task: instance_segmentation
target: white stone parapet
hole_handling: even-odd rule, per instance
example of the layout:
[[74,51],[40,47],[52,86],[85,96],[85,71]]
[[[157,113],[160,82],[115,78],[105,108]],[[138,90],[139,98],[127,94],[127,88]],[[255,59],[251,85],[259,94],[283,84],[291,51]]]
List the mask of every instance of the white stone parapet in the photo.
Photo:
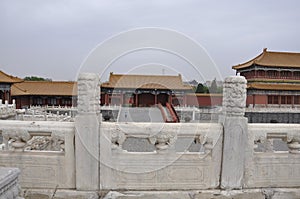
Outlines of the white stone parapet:
[[227,116],[243,116],[245,112],[246,100],[246,92],[247,80],[242,76],[233,76],[225,78],[223,90],[223,114]]
[[76,186],[77,190],[98,190],[99,188],[99,127],[101,119],[100,110],[100,82],[98,74],[88,73],[80,73],[78,79],[78,104],[77,102],[78,113],[75,118],[75,129],[76,161]]
[[222,125],[216,123],[196,124],[178,123],[174,124],[166,123],[118,123],[102,122],[100,128],[100,189],[111,190],[111,189],[132,190],[150,190],[203,189],[215,188],[219,186],[221,164],[222,136]]
[[100,111],[100,80],[98,75],[93,73],[80,73],[78,79],[78,101],[77,106],[79,114],[80,113],[95,113]]
[[263,113],[300,113],[300,106],[293,106],[295,107],[289,106],[280,106],[282,107],[276,106],[269,106],[267,107],[249,107],[245,109],[246,112]]
[[245,78],[241,76],[233,76],[225,78],[223,90],[223,115],[221,115],[219,121],[223,123],[224,133],[223,160],[221,176],[221,188],[226,189],[241,189],[243,185],[243,180],[245,165],[245,149],[247,137],[247,125],[248,121],[247,118],[243,117],[245,113],[246,97],[246,84],[247,82]]
[[3,138],[2,149],[0,152],[0,165],[8,167],[18,167],[21,171],[20,185],[24,188],[54,188],[57,186],[68,189],[75,188],[75,157],[74,152],[75,148],[74,143],[74,134],[75,128],[74,123],[70,122],[24,121],[4,120],[0,120],[0,133]]
[[246,159],[244,163],[248,166],[245,167],[244,184],[244,188],[250,188],[261,187],[265,188],[270,187],[276,188],[283,187],[300,187],[300,124],[248,124],[248,132],[249,130],[247,148],[245,155]]
[[0,119],[6,119],[12,117],[16,115],[16,106],[14,102],[16,101],[13,101],[13,104],[8,104],[8,102],[6,99],[5,104],[2,104],[2,99],[0,102]]
[[[300,187],[300,124],[248,124],[247,118],[244,117],[246,100],[246,80],[242,77],[230,77],[225,79],[222,113],[218,123],[169,123],[101,122],[99,99],[100,94],[99,77],[94,74],[80,74],[78,81],[78,114],[73,122],[27,121],[12,121],[0,120],[0,139],[3,148],[0,152],[0,165],[11,167],[18,167],[21,171],[20,183],[22,187],[28,190],[32,188],[36,190],[57,190],[57,197],[73,197],[73,192],[89,192],[90,198],[97,198],[97,193],[108,191],[119,191],[123,193],[110,193],[104,198],[117,198],[123,194],[124,198],[141,198],[135,192],[144,192],[145,198],[209,198],[213,197],[230,198],[273,198],[282,187],[283,192]],[[295,191],[295,195],[284,194],[284,198],[299,198],[299,191]],[[180,108],[181,111],[198,111],[195,107]],[[118,107],[104,107],[109,110]],[[63,189],[73,190],[64,193]],[[208,195],[211,190],[213,195]],[[155,190],[155,194],[149,193]],[[161,194],[157,197],[156,193]]]
[[21,199],[19,196],[20,188],[18,183],[18,179],[20,172],[21,171],[17,168],[0,167],[0,198],[3,199]]

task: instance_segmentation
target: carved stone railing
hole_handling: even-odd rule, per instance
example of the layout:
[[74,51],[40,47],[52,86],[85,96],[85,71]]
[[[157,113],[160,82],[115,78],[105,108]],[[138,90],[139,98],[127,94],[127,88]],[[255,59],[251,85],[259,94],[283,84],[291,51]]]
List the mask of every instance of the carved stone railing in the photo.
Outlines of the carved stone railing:
[[101,123],[100,130],[101,133],[100,138],[100,187],[103,189],[136,189],[134,190],[149,189],[167,190],[174,189],[198,189],[215,188],[219,186],[221,162],[222,140],[222,126],[219,124],[188,124],[178,123],[174,124],[158,123]]
[[55,111],[50,111],[47,106],[31,106],[30,108],[26,110],[22,109],[17,109],[17,115],[15,118],[16,120],[27,121],[64,121],[73,122],[77,111],[76,111],[70,107],[69,106],[70,109],[63,107],[60,110],[59,108]]
[[222,113],[219,119],[219,123],[166,123],[102,122],[101,118],[99,77],[95,74],[81,74],[78,79],[78,113],[74,122],[26,121],[0,121],[0,130],[2,141],[0,151],[0,166],[17,167],[21,170],[20,184],[24,188],[51,189],[75,189],[81,191],[130,190],[194,190],[223,189],[227,190],[249,188],[285,187],[287,188],[300,187],[300,125],[276,124],[248,124],[245,117],[246,81],[243,77],[230,77],[225,79]]
[[74,121],[74,117],[72,115],[64,114],[58,114],[46,113],[46,112],[43,114],[26,114],[18,115],[16,118],[16,120],[27,121],[57,121],[72,122]]
[[0,198],[3,199],[22,199],[19,197],[20,188],[18,183],[18,179],[20,172],[20,170],[16,168],[12,168],[0,167]]
[[8,104],[8,101],[5,101],[5,104],[2,104],[2,100],[0,98],[0,119],[6,119],[12,117],[16,115],[16,107],[15,102],[13,99],[13,104]]
[[246,163],[244,179],[244,188],[265,187],[299,187],[300,185],[300,133],[300,124],[248,124],[249,133],[248,136],[248,147],[245,155],[246,159]]
[[75,188],[75,176],[74,131],[75,130],[74,123],[66,122],[37,122],[15,121],[0,121],[0,132],[2,137],[3,137],[2,150],[0,150],[0,166],[20,168],[21,172],[20,181],[22,188],[48,188],[52,187],[65,188]]

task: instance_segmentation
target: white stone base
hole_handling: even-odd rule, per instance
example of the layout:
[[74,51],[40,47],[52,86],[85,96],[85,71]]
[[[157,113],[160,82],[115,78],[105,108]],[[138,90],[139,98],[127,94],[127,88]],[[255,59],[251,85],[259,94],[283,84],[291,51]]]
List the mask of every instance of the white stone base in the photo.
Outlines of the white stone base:
[[111,191],[107,194],[103,191],[96,192],[88,191],[64,190],[58,190],[42,189],[28,189],[22,190],[22,196],[26,199],[89,199],[152,199],[166,199],[170,198],[175,199],[267,199],[300,199],[300,189],[294,188],[278,188],[274,189],[270,188],[268,189],[255,189],[233,190],[201,190],[179,191],[121,191],[119,192],[115,191]]
[[53,190],[47,189],[23,189],[22,192],[22,197],[24,197],[26,199],[50,199],[48,198],[55,199],[96,199],[100,198],[98,192],[86,191],[66,190],[59,190],[51,189]]
[[217,190],[211,190],[189,191],[130,191],[120,192],[112,191],[107,194],[103,199],[164,199],[168,198],[177,199],[267,199],[300,199],[300,189],[281,189],[258,189],[236,190],[225,191]]

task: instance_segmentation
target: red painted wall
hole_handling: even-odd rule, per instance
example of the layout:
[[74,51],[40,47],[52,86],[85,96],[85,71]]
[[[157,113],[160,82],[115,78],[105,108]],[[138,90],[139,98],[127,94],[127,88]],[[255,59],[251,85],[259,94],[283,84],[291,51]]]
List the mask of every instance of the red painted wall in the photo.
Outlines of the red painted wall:
[[222,105],[222,95],[218,94],[190,94],[186,96],[186,105],[191,106],[217,106],[215,105],[220,106]]
[[246,104],[246,105],[253,104],[253,96],[251,95],[247,95]]
[[24,107],[27,106],[28,106],[29,108],[30,104],[29,96],[14,96],[11,98],[16,100],[16,108],[17,108],[19,109]]
[[138,97],[138,102],[139,106],[149,106],[154,104],[155,98],[153,94],[147,93],[141,93],[143,94],[139,94]]
[[254,95],[253,98],[254,103],[257,104],[267,104],[267,95]]

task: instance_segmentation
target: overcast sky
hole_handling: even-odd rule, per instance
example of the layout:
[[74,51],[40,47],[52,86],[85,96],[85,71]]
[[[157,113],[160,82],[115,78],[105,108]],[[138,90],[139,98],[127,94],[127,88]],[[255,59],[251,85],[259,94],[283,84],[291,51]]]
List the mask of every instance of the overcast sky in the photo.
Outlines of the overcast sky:
[[[10,0],[0,0],[0,70],[12,75],[20,77],[31,76],[40,76],[57,80],[74,80],[83,61],[97,45],[115,34],[135,28],[148,27],[157,27],[171,29],[180,32],[197,41],[207,52],[216,65],[222,75],[208,75],[205,79],[209,80],[215,77],[219,79],[234,74],[231,66],[246,61],[262,52],[263,48],[267,47],[271,51],[285,51],[300,52],[300,11],[300,0],[279,0],[225,1],[210,0],[206,1],[194,0],[153,0],[149,1],[137,0],[80,1],[74,0],[70,1],[58,0],[22,0],[18,1]],[[156,52],[146,52],[142,54],[132,54],[119,61],[111,70],[116,73],[125,73],[130,70],[130,66],[134,66],[158,62],[155,58]],[[185,63],[175,58],[171,58],[174,63],[167,61],[161,64],[171,68],[176,65],[184,70]],[[157,73],[169,73],[158,66],[153,69]],[[200,77],[191,75],[186,78],[202,81]],[[179,68],[173,71],[181,72]],[[137,61],[137,57],[142,60]],[[206,66],[205,70],[210,70]]]

